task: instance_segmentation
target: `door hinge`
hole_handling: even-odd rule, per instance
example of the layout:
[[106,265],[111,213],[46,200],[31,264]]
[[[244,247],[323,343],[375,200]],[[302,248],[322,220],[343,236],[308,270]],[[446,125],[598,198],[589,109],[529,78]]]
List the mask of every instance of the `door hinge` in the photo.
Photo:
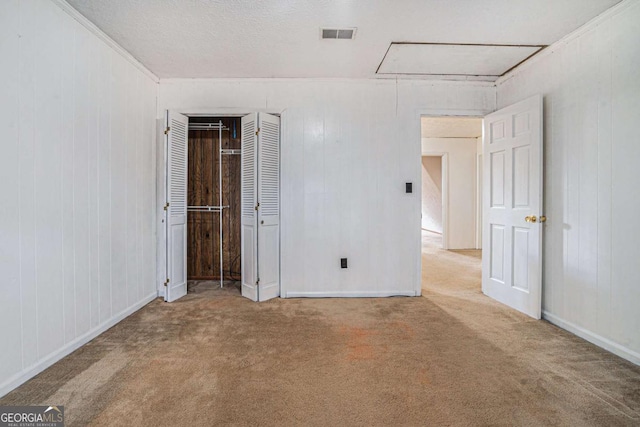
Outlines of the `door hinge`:
[[260,129],[261,128],[257,128],[256,133],[254,134],[259,135]]
[[260,281],[260,278],[258,278],[256,282],[256,285],[259,285]]
[[170,206],[170,203],[167,202],[167,204],[166,202],[163,208],[166,212],[167,211],[169,206]]
[[170,131],[170,127],[166,127],[165,131],[164,129],[164,134],[167,135]]
[[169,280],[171,279],[167,278],[164,283],[164,286],[167,287],[168,283],[171,281]]
[[260,203],[259,202],[255,205],[255,209],[257,212],[260,206]]

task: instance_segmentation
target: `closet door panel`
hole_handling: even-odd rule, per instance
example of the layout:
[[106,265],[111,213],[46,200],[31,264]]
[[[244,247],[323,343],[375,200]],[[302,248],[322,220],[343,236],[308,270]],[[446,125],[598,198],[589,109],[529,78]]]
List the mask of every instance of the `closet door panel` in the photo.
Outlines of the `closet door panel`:
[[258,252],[257,217],[258,202],[257,194],[257,113],[252,113],[242,118],[242,122],[241,185],[241,242],[242,264],[242,295],[254,301],[258,301],[258,271],[257,258]]
[[187,289],[187,168],[188,117],[172,112],[167,112],[167,171],[167,278],[165,300],[171,302],[186,295]]
[[280,118],[266,113],[259,113],[258,154],[258,177],[257,181],[259,206],[258,213],[258,253],[259,301],[263,301],[280,296],[280,149]]

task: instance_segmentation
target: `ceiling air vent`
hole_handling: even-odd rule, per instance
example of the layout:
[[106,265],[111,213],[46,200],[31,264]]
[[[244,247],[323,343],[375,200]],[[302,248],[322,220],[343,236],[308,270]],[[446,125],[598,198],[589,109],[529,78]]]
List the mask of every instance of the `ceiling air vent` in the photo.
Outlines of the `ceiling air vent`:
[[356,28],[321,28],[321,39],[346,39],[350,40],[355,38]]

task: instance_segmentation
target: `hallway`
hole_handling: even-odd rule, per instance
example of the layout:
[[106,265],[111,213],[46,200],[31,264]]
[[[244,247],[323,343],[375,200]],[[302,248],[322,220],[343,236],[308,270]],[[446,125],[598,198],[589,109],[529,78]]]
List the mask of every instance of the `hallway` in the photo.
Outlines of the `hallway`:
[[461,296],[465,294],[477,294],[481,292],[481,260],[482,252],[478,250],[442,250],[442,235],[422,229],[422,288],[428,292]]

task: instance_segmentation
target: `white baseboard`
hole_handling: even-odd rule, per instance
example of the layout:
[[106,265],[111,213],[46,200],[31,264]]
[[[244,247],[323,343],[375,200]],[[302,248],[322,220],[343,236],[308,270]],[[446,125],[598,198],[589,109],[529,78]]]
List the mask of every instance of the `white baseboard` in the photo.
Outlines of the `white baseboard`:
[[640,365],[640,353],[636,352],[610,340],[585,329],[570,322],[564,320],[546,311],[543,311],[542,316],[544,319],[555,325],[572,333],[610,352],[635,364]]
[[363,298],[402,296],[418,296],[415,290],[397,291],[389,290],[391,291],[340,291],[318,292],[299,292],[293,291],[287,292],[281,297],[286,298],[299,298],[303,297],[318,298],[327,298],[331,297],[342,298]]
[[23,370],[17,374],[11,377],[0,385],[0,398],[49,367],[115,325],[153,300],[157,297],[157,291],[155,291],[132,306],[124,310],[98,326],[70,342],[58,350],[39,361],[35,364]]

